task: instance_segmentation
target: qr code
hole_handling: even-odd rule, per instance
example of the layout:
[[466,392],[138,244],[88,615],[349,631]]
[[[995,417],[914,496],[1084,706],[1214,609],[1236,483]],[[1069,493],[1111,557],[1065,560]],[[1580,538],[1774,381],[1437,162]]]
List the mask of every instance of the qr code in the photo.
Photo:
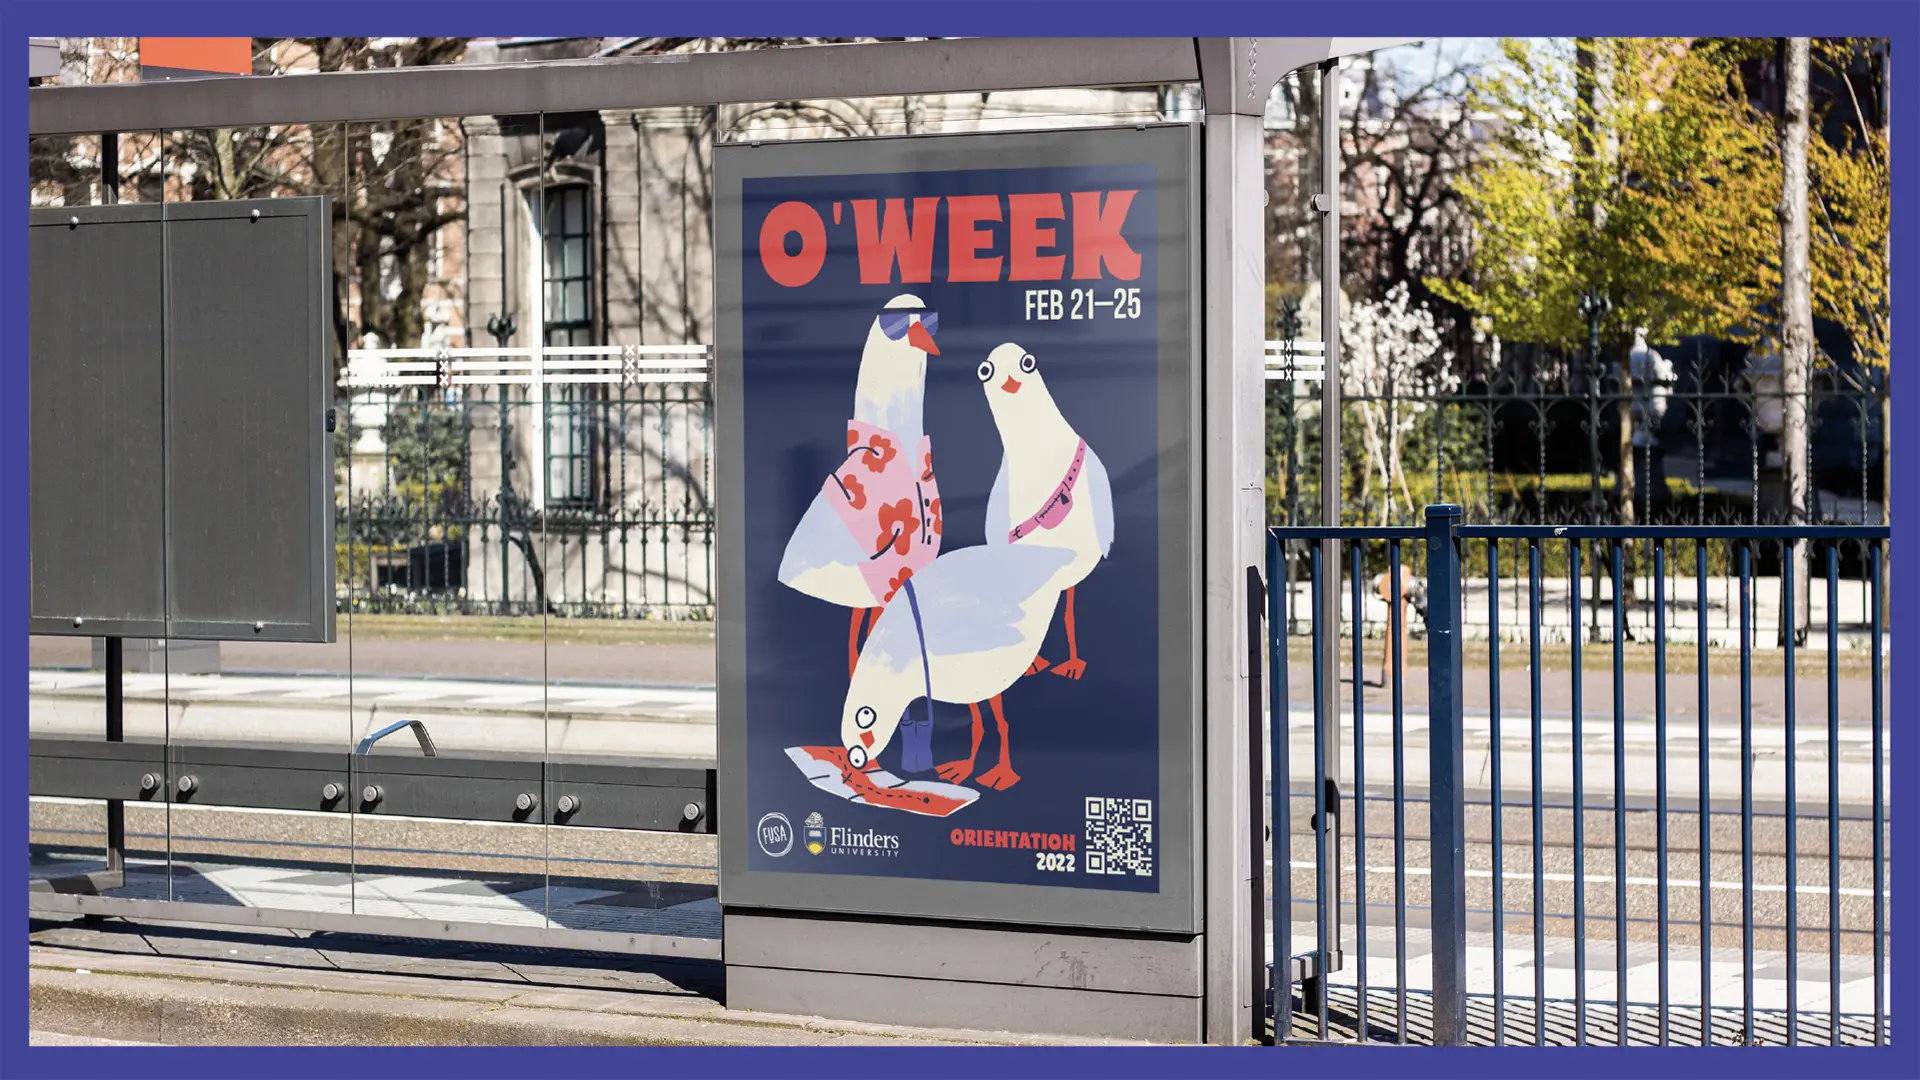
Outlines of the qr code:
[[1085,868],[1089,874],[1152,876],[1154,872],[1153,850],[1154,834],[1152,800],[1088,797],[1085,801]]

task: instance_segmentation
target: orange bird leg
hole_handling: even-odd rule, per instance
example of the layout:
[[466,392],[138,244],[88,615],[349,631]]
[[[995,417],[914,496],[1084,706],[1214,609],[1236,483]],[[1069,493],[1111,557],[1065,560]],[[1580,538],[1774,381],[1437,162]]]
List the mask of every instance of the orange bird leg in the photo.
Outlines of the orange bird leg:
[[855,670],[859,656],[860,634],[863,622],[867,614],[866,609],[860,608],[852,608],[848,648],[850,678]]
[[988,701],[996,721],[1000,739],[1000,757],[998,763],[977,779],[982,785],[1003,790],[1018,782],[1020,778],[1011,767],[1008,739],[1008,724],[1003,713],[1001,695],[996,695]]
[[863,617],[868,619],[867,625],[869,634],[884,609],[876,607],[868,609],[856,608],[852,610],[849,641],[849,669],[850,677],[856,668],[861,646],[861,632]]
[[962,783],[971,775],[976,764],[978,752],[984,735],[984,726],[978,703],[970,703],[969,707],[972,715],[972,747],[968,758],[943,764],[937,767],[936,772],[942,779],[955,784]]
[[1075,596],[1077,587],[1069,587],[1066,593],[1064,621],[1068,639],[1070,655],[1069,660],[1055,666],[1053,670],[1055,674],[1077,680],[1082,677],[1087,665],[1078,655],[1075,616]]

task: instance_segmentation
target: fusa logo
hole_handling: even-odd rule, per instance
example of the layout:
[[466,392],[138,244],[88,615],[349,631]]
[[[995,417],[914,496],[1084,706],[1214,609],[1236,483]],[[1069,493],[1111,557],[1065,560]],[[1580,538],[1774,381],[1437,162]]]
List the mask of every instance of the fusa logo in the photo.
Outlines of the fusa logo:
[[793,829],[788,819],[781,813],[775,812],[767,814],[761,818],[756,827],[757,839],[763,851],[768,855],[774,857],[784,856],[792,849],[794,836]]

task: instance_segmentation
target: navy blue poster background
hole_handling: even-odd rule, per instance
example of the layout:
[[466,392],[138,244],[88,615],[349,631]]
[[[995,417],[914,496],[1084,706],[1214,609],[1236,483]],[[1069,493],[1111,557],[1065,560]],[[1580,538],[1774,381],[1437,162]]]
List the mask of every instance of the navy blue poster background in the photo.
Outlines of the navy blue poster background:
[[[742,359],[746,561],[744,658],[749,822],[778,813],[795,833],[787,851],[750,843],[750,869],[1154,892],[1160,889],[1160,814],[1153,813],[1152,874],[1089,874],[1084,859],[1087,798],[1146,800],[1159,809],[1161,752],[1157,594],[1159,508],[1156,410],[1159,310],[1154,169],[1147,165],[744,179],[742,194]],[[976,369],[994,347],[1015,341],[1037,358],[1055,403],[1107,467],[1115,509],[1112,551],[1077,587],[1078,649],[1088,668],[1078,681],[1044,672],[1019,679],[1002,695],[1017,783],[1002,791],[980,786],[978,800],[945,818],[848,801],[813,786],[785,752],[791,746],[839,746],[843,702],[847,696],[849,611],[798,592],[777,580],[785,544],[825,479],[843,461],[861,351],[877,313],[903,292],[916,295],[938,314],[938,356],[928,356],[924,417],[943,504],[943,554],[982,544],[986,504],[1001,458],[1000,441]],[[1068,222],[1052,222],[1066,265],[1062,281],[949,282],[947,203],[940,204],[931,282],[861,284],[853,213],[832,220],[833,202],[995,194],[1056,192],[1071,216],[1073,192],[1135,190],[1121,234],[1142,260],[1137,278],[1076,280]],[[825,222],[828,255],[817,275],[799,288],[778,284],[761,264],[760,229],[770,210],[791,199],[811,204]],[[1078,288],[1110,298],[1115,288],[1138,289],[1138,317],[1043,320],[1028,318],[1028,290]],[[954,843],[954,829],[1072,835],[1080,849],[1072,872],[1040,867],[1036,850]],[[826,826],[897,837],[897,846],[873,853],[808,850],[803,822],[817,812]],[[966,757],[972,719],[965,705],[935,703],[934,761]],[[1001,747],[993,716],[982,702],[985,727],[975,777],[996,762]],[[1067,658],[1066,635],[1057,609],[1041,654],[1056,663]],[[984,222],[991,241],[980,256],[1008,256],[1008,224]],[[899,769],[899,736],[878,758],[881,769]]]

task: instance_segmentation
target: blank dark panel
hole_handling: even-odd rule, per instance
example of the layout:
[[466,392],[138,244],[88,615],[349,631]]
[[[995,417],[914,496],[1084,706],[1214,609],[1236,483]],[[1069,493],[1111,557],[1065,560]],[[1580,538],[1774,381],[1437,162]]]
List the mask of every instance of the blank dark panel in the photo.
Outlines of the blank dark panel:
[[331,442],[325,431],[330,340],[329,204],[322,198],[37,210],[31,216],[31,451],[32,633],[326,642],[333,637],[333,531]]
[[30,229],[30,606],[32,631],[38,633],[159,635],[165,615],[163,585],[164,533],[162,419],[162,238],[158,207],[117,207],[118,218],[106,221],[94,208],[38,212]]
[[177,208],[171,213],[207,215],[169,221],[169,407],[167,468],[169,480],[169,611],[174,636],[314,640],[316,629],[331,627],[331,573],[316,574],[316,554],[332,569],[330,447],[324,433],[325,251],[315,217],[299,210],[320,200],[289,200],[247,204],[204,204]]

